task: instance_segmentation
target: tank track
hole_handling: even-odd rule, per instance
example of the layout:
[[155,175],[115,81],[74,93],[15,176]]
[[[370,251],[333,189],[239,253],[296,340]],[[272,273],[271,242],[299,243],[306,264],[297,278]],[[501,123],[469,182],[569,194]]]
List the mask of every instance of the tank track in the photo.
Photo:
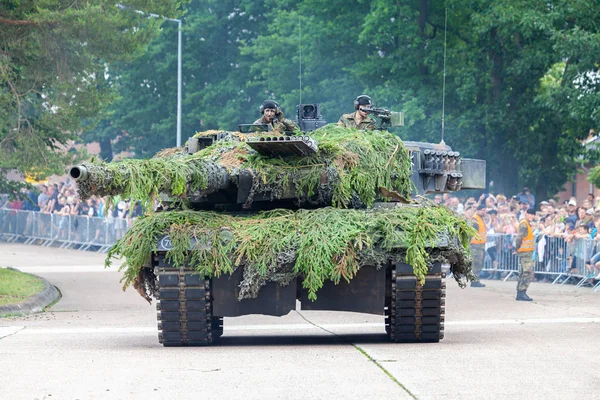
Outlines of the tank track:
[[390,340],[397,343],[422,342],[439,342],[444,336],[445,292],[446,286],[444,281],[445,275],[442,271],[440,262],[433,265],[428,272],[425,283],[421,285],[417,280],[413,272],[413,267],[407,264],[398,263],[389,270],[388,281],[389,293],[386,297],[385,318],[386,331]]
[[210,345],[223,334],[223,317],[213,317],[211,299],[211,280],[205,279],[190,269],[182,269],[163,267],[156,267],[156,274],[158,278],[159,298],[157,302],[158,334],[159,342],[165,346],[203,346]]

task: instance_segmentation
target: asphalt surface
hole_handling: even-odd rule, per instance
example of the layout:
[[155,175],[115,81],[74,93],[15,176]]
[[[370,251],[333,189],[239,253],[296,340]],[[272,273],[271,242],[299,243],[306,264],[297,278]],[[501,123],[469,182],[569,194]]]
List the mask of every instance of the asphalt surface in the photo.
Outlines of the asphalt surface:
[[225,330],[219,346],[201,348],[164,348],[157,342],[156,311],[132,289],[122,292],[116,268],[104,269],[102,254],[0,243],[0,266],[11,266],[43,277],[61,289],[62,297],[48,312],[21,317],[0,318],[0,398],[5,399],[331,399],[587,399],[600,398],[600,294],[585,288],[534,283],[528,292],[535,302],[515,302],[515,282],[484,281],[489,287],[460,289],[450,278],[447,283],[445,339],[438,344],[391,344],[386,341],[382,317],[356,313],[295,311],[281,318],[256,315],[225,319]]

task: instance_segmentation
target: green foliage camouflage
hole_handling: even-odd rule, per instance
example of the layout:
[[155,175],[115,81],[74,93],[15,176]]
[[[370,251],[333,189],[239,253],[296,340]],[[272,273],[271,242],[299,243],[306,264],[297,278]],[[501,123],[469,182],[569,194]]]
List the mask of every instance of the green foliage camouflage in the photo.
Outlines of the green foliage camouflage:
[[[177,149],[162,152],[162,156],[144,160],[129,159],[119,162],[108,163],[98,160],[84,164],[91,178],[78,181],[78,189],[82,199],[94,195],[120,195],[125,198],[147,202],[162,193],[184,200],[194,191],[209,193],[214,190],[220,168],[225,168],[234,182],[242,169],[251,169],[255,177],[251,194],[268,191],[277,199],[289,185],[293,184],[300,203],[314,201],[323,204],[323,197],[330,199],[330,205],[342,207],[370,206],[379,197],[379,187],[409,198],[412,189],[410,160],[402,142],[399,138],[385,131],[366,132],[329,125],[311,133],[311,137],[319,141],[319,152],[313,156],[299,157],[271,158],[258,154],[243,142],[235,140],[236,135],[230,134],[231,140],[222,140],[192,155],[188,155]],[[325,176],[327,184],[322,184]]]
[[246,216],[240,216],[208,211],[171,211],[152,214],[136,220],[125,236],[112,247],[107,256],[106,265],[110,267],[113,257],[125,257],[120,269],[124,273],[123,280],[124,286],[143,287],[142,272],[149,263],[150,254],[157,250],[157,243],[165,235],[169,236],[173,248],[166,253],[167,259],[176,267],[193,268],[205,277],[217,277],[223,274],[231,274],[237,268],[244,268],[244,279],[241,285],[240,298],[254,298],[263,284],[272,280],[284,285],[297,276],[303,277],[303,286],[308,290],[310,299],[316,299],[316,293],[327,279],[337,283],[342,279],[349,281],[361,267],[384,267],[390,260],[403,261],[413,266],[415,274],[422,283],[429,264],[435,260],[450,263],[454,278],[464,287],[464,278],[471,278],[471,261],[468,249],[469,241],[474,231],[465,220],[448,209],[428,203],[401,205],[395,208],[363,210],[328,208],[295,211],[279,209]]

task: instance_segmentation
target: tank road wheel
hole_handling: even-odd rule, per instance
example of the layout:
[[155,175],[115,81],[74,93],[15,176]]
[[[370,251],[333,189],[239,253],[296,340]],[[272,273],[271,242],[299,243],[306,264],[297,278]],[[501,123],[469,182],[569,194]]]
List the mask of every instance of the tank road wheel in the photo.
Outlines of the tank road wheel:
[[158,318],[159,342],[165,346],[190,346],[209,345],[222,335],[222,318],[212,317],[211,292],[211,281],[202,277],[189,269],[180,269],[165,267],[157,267],[159,287],[159,301],[157,301]]
[[441,269],[441,263],[435,263],[428,272],[425,283],[421,286],[414,275],[412,266],[402,263],[397,263],[392,269],[388,279],[389,291],[386,301],[385,315],[386,331],[391,341],[396,342],[439,342],[444,336],[445,290],[444,274]]

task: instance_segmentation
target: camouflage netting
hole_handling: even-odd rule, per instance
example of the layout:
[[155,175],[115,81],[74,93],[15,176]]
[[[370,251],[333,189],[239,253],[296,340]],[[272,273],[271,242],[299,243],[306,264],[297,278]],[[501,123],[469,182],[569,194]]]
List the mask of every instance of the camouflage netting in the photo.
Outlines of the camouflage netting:
[[233,273],[236,268],[244,268],[239,299],[256,297],[261,286],[272,281],[286,284],[296,277],[301,277],[310,299],[314,299],[326,279],[337,283],[343,278],[349,282],[360,268],[371,267],[378,268],[387,264],[389,260],[404,260],[414,268],[415,275],[422,281],[429,265],[434,261],[449,262],[454,277],[461,286],[472,277],[468,242],[474,231],[464,219],[444,207],[435,206],[426,200],[420,204],[400,205],[396,208],[373,210],[338,209],[330,207],[311,210],[274,210],[246,216],[234,216],[222,213],[203,211],[169,211],[146,216],[137,220],[123,238],[114,245],[107,256],[106,265],[110,265],[113,257],[124,257],[122,266],[124,288],[132,284],[149,299],[155,283],[151,274],[145,273],[150,254],[156,250],[158,241],[165,235],[169,235],[173,248],[165,255],[174,266],[194,268],[202,276],[213,277]]
[[[194,197],[205,196],[218,190],[237,184],[241,171],[246,170],[254,177],[247,203],[251,204],[254,194],[268,192],[274,201],[291,190],[297,199],[298,205],[307,204],[341,207],[359,207],[370,206],[375,200],[383,198],[382,189],[405,197],[409,196],[412,188],[410,160],[401,140],[397,137],[385,131],[366,132],[329,125],[311,133],[311,137],[318,141],[319,152],[313,156],[301,157],[270,158],[257,153],[243,142],[244,135],[232,132],[221,132],[226,138],[190,156],[179,148],[163,150],[152,159],[144,160],[127,160],[109,164],[96,159],[83,165],[87,171],[87,177],[78,181],[79,194],[84,199],[93,195],[106,196],[122,195],[122,197],[147,203],[161,193],[183,200]],[[211,131],[196,136],[215,134]]]

